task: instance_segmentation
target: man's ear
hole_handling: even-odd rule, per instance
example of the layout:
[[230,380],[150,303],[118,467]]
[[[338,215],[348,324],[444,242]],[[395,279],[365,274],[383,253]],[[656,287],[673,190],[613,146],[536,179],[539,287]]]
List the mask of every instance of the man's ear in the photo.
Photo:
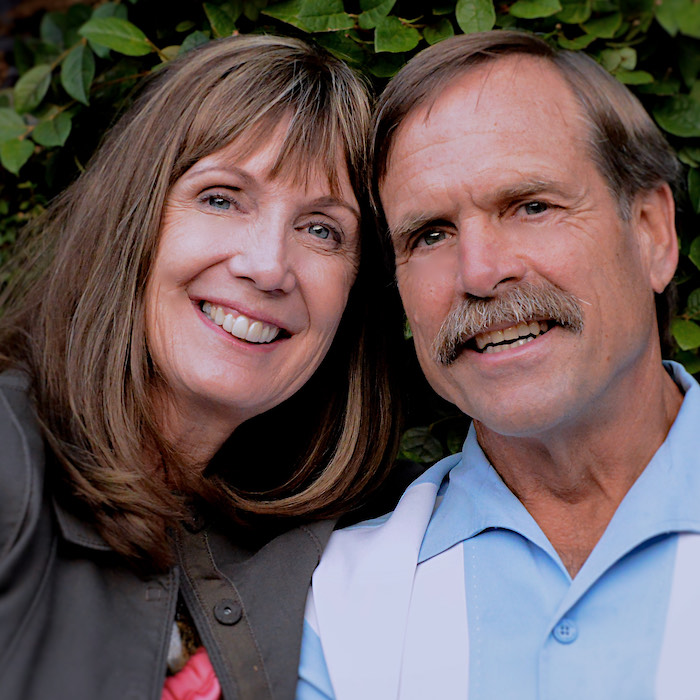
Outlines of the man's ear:
[[665,182],[654,189],[640,192],[634,200],[633,209],[633,218],[638,232],[642,256],[647,262],[651,286],[656,293],[662,293],[674,275],[678,262],[679,253],[677,236],[675,226],[675,205],[669,185]]

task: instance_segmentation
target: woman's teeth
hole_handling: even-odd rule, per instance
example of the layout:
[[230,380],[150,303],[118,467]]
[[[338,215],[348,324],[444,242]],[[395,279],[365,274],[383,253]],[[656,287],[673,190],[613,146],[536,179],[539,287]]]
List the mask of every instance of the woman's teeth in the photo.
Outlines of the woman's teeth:
[[542,321],[531,321],[528,323],[522,322],[502,330],[487,332],[476,335],[474,339],[477,348],[480,352],[487,353],[497,353],[512,347],[517,347],[533,340],[539,335],[546,332],[549,328],[549,323]]
[[202,312],[216,324],[235,337],[254,343],[268,343],[275,339],[280,332],[280,328],[257,320],[253,320],[242,314],[225,313],[221,306],[216,306],[208,302],[203,302],[201,306]]

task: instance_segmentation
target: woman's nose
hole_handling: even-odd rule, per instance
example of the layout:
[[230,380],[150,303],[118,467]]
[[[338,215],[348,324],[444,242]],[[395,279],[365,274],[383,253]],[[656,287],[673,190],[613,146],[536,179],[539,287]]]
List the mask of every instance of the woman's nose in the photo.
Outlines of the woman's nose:
[[231,273],[240,279],[248,279],[256,288],[266,292],[290,293],[296,285],[296,277],[293,270],[290,246],[291,236],[280,222],[258,222],[247,231],[236,234],[239,238],[234,252],[229,259],[228,265]]

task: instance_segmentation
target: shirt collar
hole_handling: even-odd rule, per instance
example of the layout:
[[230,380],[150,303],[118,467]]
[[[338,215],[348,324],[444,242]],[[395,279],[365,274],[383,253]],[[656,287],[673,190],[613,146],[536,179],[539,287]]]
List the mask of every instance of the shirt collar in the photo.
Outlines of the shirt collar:
[[111,547],[106,542],[93,524],[82,519],[69,509],[65,507],[54,497],[53,505],[57,521],[64,539],[71,543],[90,549],[101,551],[110,551]]
[[[668,362],[665,366],[685,396],[679,412],[665,440],[644,471],[623,500],[604,536],[606,553],[618,552],[620,556],[641,542],[663,533],[683,531],[700,532],[700,452],[697,448],[697,427],[700,423],[700,386],[680,364]],[[419,557],[419,563],[446,550],[459,542],[476,536],[488,529],[506,529],[519,533],[558,560],[557,554],[533,518],[493,469],[478,442],[473,424],[464,445],[460,462],[446,475],[441,488],[441,497],[425,535]]]

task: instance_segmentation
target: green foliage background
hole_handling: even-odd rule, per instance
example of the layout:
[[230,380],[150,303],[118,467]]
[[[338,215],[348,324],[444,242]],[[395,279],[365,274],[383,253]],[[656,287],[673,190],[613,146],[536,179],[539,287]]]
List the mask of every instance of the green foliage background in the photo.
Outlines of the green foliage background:
[[[695,0],[521,0],[497,2],[490,0],[443,0],[432,3],[415,0],[218,0],[203,2],[130,0],[73,5],[68,11],[43,14],[37,35],[15,39],[14,62],[20,76],[14,86],[0,91],[0,263],[6,257],[22,224],[42,211],[48,201],[78,175],[106,129],[129,102],[140,79],[174,57],[212,39],[236,33],[268,32],[310,37],[369,76],[377,90],[417,51],[452,35],[496,28],[522,28],[540,33],[551,42],[567,49],[586,51],[637,94],[676,149],[687,170],[687,190],[678,194],[681,261],[677,276],[680,304],[671,329],[677,345],[676,357],[692,372],[700,371],[700,101],[700,3]],[[428,463],[460,447],[464,427],[441,408],[418,419],[423,424],[404,434],[402,457]]]

